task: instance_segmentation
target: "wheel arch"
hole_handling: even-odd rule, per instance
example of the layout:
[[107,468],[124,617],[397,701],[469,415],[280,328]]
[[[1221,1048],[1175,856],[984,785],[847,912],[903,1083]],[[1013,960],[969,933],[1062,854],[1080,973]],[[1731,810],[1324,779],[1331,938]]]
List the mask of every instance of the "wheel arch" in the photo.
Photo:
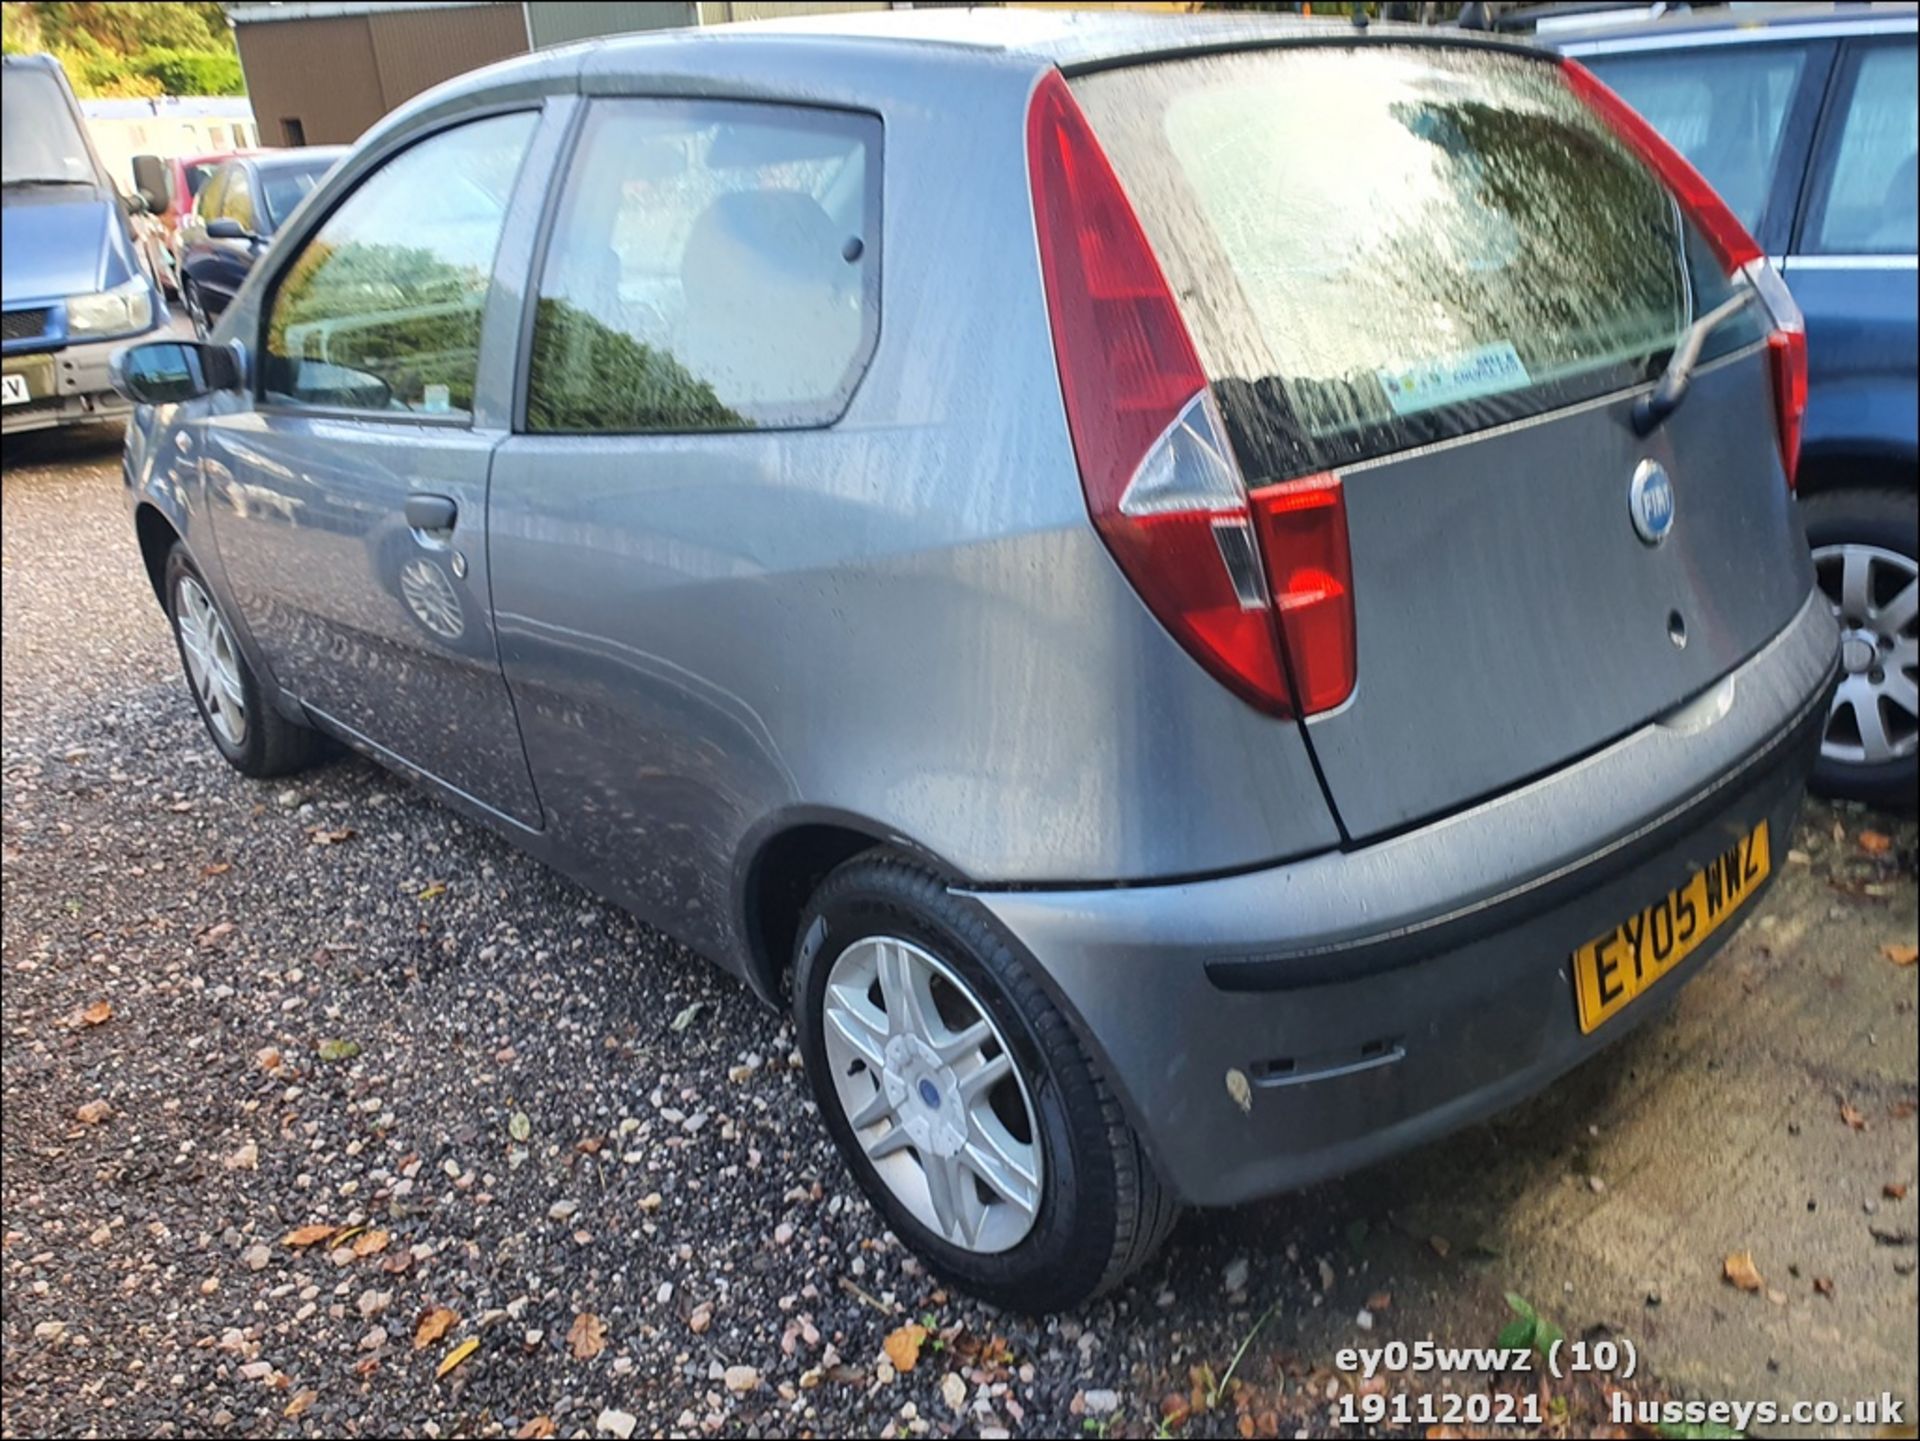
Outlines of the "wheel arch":
[[180,539],[180,532],[170,519],[151,501],[142,500],[134,513],[135,527],[144,566],[157,602],[166,610],[165,573],[167,558],[172,548]]
[[925,847],[863,817],[831,809],[803,808],[773,816],[754,830],[743,845],[735,884],[737,925],[745,943],[746,978],[763,1000],[777,1006],[782,1002],[803,914],[809,898],[832,871],[861,854],[884,848],[905,853],[950,884],[965,884],[965,878],[952,866]]

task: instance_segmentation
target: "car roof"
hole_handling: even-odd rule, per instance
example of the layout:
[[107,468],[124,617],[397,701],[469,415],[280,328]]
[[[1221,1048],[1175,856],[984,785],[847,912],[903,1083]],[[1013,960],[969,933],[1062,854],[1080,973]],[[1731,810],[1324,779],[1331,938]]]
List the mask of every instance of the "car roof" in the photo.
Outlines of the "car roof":
[[[1070,70],[1092,68],[1169,55],[1298,40],[1327,40],[1352,36],[1358,28],[1345,17],[1318,18],[1245,12],[1196,14],[1132,10],[1017,9],[1009,6],[971,8],[955,6],[920,9],[793,14],[703,28],[694,32],[657,32],[608,37],[591,42],[598,56],[630,56],[642,66],[648,49],[694,36],[719,46],[736,36],[808,46],[890,44],[906,47],[937,46],[1028,57]],[[1371,37],[1513,45],[1510,39],[1470,31],[1375,22],[1364,28]]]
[[1617,42],[1659,42],[1674,44],[1696,36],[1705,41],[1721,38],[1760,38],[1800,32],[1816,26],[1821,34],[1870,33],[1877,31],[1915,31],[1920,4],[1831,4],[1748,5],[1698,10],[1673,10],[1651,18],[1636,18],[1623,23],[1610,23],[1605,12],[1574,13],[1557,20],[1549,14],[1541,16],[1534,35],[1543,44],[1561,48],[1576,44],[1604,49]]

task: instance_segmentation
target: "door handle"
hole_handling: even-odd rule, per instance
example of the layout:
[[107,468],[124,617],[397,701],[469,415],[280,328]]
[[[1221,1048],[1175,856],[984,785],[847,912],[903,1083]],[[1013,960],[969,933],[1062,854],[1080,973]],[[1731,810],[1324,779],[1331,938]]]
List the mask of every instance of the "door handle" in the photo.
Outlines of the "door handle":
[[408,497],[405,503],[405,518],[410,529],[431,535],[444,536],[452,532],[457,518],[457,504],[451,497],[424,493],[416,493]]

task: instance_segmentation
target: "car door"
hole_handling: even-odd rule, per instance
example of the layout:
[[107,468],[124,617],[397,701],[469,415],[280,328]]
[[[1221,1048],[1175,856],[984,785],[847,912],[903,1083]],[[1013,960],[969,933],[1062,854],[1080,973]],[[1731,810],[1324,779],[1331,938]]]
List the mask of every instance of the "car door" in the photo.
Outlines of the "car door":
[[[198,283],[202,304],[209,322],[218,319],[249,272],[261,243],[257,238],[227,238],[207,236],[204,241],[209,259]],[[219,217],[234,221],[250,237],[257,237],[263,223],[253,190],[257,179],[246,162],[231,162],[221,196]]]
[[1815,462],[1822,453],[1878,453],[1909,458],[1916,452],[1916,354],[1920,264],[1916,257],[1916,41],[1911,20],[1906,33],[1856,38],[1846,42],[1823,115],[1784,272],[1808,322],[1809,402],[1803,447]]
[[520,109],[437,130],[383,160],[291,241],[258,305],[257,372],[252,401],[208,421],[205,454],[209,508],[233,598],[279,684],[334,725],[501,816],[536,827],[540,811],[495,650],[485,527],[490,458],[506,431],[507,412],[488,397],[510,383],[520,286],[495,284],[495,263],[524,171],[541,187],[540,166],[523,166],[541,116]]
[[814,593],[827,548],[870,523],[856,482],[838,512],[803,526],[784,478],[793,467],[857,475],[865,449],[836,425],[871,355],[879,327],[881,121],[870,114],[783,104],[608,97],[591,100],[563,178],[535,288],[522,422],[496,458],[489,527],[501,648],[554,845],[573,873],[698,946],[725,954],[731,866],[747,826],[791,795],[793,783],[768,736],[770,708],[796,702],[780,677],[801,641],[787,628],[785,596]]

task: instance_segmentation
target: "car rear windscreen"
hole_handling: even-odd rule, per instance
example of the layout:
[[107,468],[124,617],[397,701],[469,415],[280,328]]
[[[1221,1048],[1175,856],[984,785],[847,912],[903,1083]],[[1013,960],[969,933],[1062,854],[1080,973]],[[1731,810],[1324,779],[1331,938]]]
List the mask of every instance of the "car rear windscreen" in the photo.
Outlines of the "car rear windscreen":
[[[1126,186],[1182,305],[1251,480],[1323,469],[1471,432],[1605,394],[1654,377],[1692,317],[1731,292],[1727,280],[1661,183],[1570,90],[1557,63],[1484,47],[1318,44],[1188,59],[1096,73],[1073,82],[1077,96]],[[1758,338],[1757,321],[1718,331],[1709,355]]]

